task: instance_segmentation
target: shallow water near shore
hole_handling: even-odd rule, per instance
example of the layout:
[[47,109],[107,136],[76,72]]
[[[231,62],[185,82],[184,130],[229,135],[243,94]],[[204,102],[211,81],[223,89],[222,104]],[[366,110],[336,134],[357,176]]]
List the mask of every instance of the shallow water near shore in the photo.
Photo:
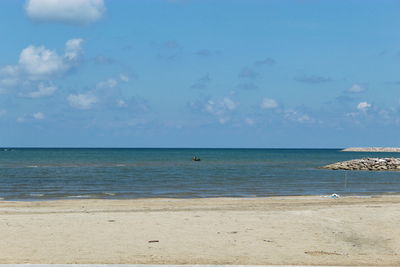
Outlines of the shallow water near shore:
[[[365,157],[400,157],[397,153],[342,152],[338,149],[120,149],[116,148],[100,149],[69,149],[59,148],[55,149],[23,148],[2,148],[0,152],[0,198],[7,200],[30,200],[100,198],[113,199],[136,198],[158,198],[251,197],[298,195],[321,195],[335,193],[343,195],[366,195],[396,193],[400,192],[400,172],[338,171],[319,169],[319,167],[335,162]],[[194,162],[190,159],[194,156],[201,158],[201,162]]]

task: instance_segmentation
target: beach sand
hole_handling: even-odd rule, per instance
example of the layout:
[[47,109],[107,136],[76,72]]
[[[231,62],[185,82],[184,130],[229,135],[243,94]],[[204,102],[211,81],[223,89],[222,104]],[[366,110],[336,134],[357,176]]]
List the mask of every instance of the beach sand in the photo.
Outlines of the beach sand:
[[0,202],[0,263],[103,263],[156,264],[254,264],[353,265],[379,265],[400,266],[400,196],[360,197],[349,197],[333,199],[316,196],[302,197],[241,198],[181,199],[105,200],[71,200],[28,202]]

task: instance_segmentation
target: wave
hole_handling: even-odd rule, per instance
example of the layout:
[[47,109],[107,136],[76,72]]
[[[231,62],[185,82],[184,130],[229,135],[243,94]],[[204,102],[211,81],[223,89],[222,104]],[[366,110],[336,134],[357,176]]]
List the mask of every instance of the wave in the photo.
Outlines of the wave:
[[89,198],[93,196],[88,195],[73,195],[71,196],[66,196],[66,198]]
[[36,197],[43,197],[44,195],[45,194],[36,193],[33,193],[29,194],[29,196]]

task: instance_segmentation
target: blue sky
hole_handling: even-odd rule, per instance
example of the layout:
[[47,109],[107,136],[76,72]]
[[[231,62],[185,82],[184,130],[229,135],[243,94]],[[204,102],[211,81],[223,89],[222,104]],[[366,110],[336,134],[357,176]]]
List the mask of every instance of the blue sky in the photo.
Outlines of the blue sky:
[[2,37],[0,52],[0,146],[101,147],[301,147],[400,146],[400,16],[400,1],[327,1],[212,0],[127,0],[123,1],[81,0],[62,1],[58,0],[0,1],[0,33]]

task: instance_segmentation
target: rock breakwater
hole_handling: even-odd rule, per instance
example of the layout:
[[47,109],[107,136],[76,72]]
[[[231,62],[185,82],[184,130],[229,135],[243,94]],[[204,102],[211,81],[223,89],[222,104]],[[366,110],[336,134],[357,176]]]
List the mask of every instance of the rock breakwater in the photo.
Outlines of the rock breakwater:
[[398,147],[349,147],[351,148],[346,148],[340,151],[347,152],[400,152],[400,148]]
[[323,169],[340,170],[359,170],[382,171],[400,171],[400,158],[364,158],[360,159],[357,159],[330,164],[323,167]]

